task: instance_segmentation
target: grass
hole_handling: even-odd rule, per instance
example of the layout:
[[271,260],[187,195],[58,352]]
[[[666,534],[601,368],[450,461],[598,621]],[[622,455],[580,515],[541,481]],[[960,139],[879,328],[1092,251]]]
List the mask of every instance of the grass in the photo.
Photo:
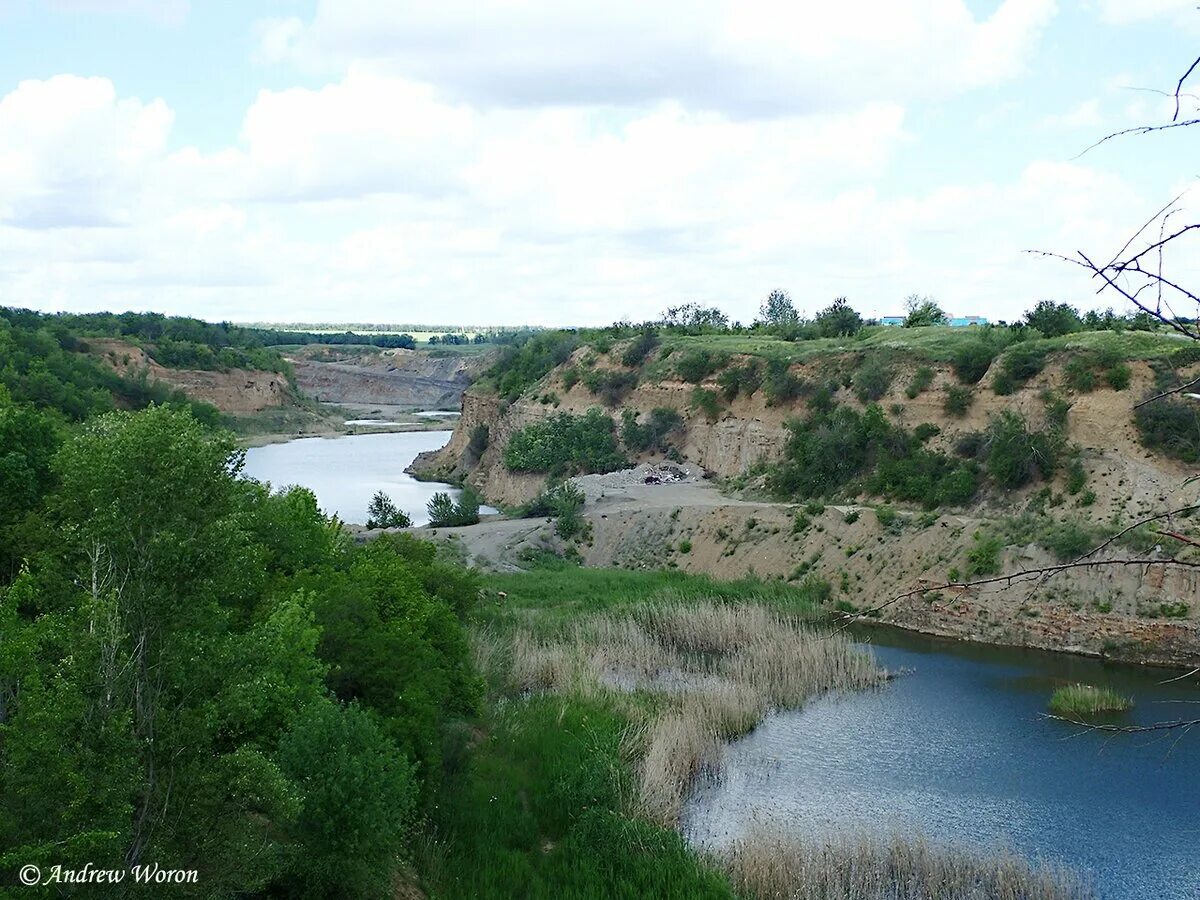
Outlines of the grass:
[[524,627],[539,632],[551,632],[584,616],[604,612],[616,612],[668,598],[681,601],[752,602],[795,613],[815,612],[821,602],[809,588],[789,586],[781,582],[747,578],[734,581],[718,581],[705,576],[669,571],[632,571],[613,569],[584,568],[551,558],[529,572],[489,575],[488,586],[508,594],[502,605],[488,605],[479,611],[479,621],[497,627],[511,628],[514,619],[520,619]]
[[1048,708],[1055,714],[1070,718],[1079,718],[1112,712],[1122,712],[1131,708],[1133,704],[1132,699],[1122,695],[1107,687],[1077,683],[1061,687],[1052,692]]
[[[863,329],[859,336],[848,338],[830,338],[793,342],[766,335],[698,335],[664,334],[661,341],[664,348],[683,351],[696,349],[780,359],[797,362],[822,354],[868,350],[891,350],[910,354],[934,362],[951,362],[962,347],[979,340],[980,330],[971,328],[931,327],[910,329],[894,327],[874,326]],[[1166,333],[1098,331],[1077,333],[1022,343],[1049,352],[1065,350],[1105,350],[1122,360],[1163,358],[1183,346],[1182,340]]]
[[855,900],[982,900],[986,898],[1020,898],[1024,900],[1080,900],[1094,895],[1090,888],[1069,872],[1050,865],[1035,866],[1007,852],[982,853],[938,847],[916,837],[895,835],[889,839],[860,837],[809,845],[758,830],[734,847],[726,862],[735,887],[741,894],[761,900],[844,900],[851,897]]

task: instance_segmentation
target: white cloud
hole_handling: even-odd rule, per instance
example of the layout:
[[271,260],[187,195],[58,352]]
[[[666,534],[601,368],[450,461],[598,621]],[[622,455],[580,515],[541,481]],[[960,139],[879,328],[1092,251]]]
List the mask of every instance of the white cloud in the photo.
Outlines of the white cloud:
[[483,4],[462,0],[433,4],[411,1],[382,4],[368,0],[322,0],[309,24],[294,17],[260,23],[258,58],[335,70],[355,60],[432,83],[453,95],[482,106],[651,104],[664,100],[739,115],[787,114],[874,101],[905,102],[920,97],[944,97],[1017,75],[1056,8],[1055,0],[1004,0],[989,19],[975,19],[962,0],[851,0],[837,4],[784,4],[774,0],[666,0],[656,3],[622,0],[601,4],[571,0],[550,4],[521,0]]
[[1022,250],[1119,247],[1125,227],[1151,210],[1125,182],[1087,166],[1036,162],[1011,178],[981,183],[946,181],[923,191],[898,188],[893,166],[912,141],[903,107],[881,102],[843,111],[748,120],[662,101],[645,107],[476,108],[442,98],[427,85],[353,65],[344,77],[321,88],[262,92],[247,111],[236,143],[212,153],[168,148],[173,113],[164,102],[120,98],[110,81],[66,76],[22,84],[0,101],[0,291],[7,302],[42,307],[163,309],[221,318],[365,319],[602,324],[620,317],[643,318],[680,299],[716,303],[749,320],[762,292],[783,285],[810,311],[844,292],[867,313],[891,313],[911,290],[933,293],[953,310],[1012,317],[1044,295],[1093,304],[1087,286],[1071,268],[1027,256]]
[[127,222],[132,214],[130,203],[146,173],[145,167],[162,154],[174,115],[162,100],[117,99],[113,84],[106,79],[60,75],[45,81],[26,81],[0,100],[0,219],[31,227],[54,227],[74,225],[113,225]]

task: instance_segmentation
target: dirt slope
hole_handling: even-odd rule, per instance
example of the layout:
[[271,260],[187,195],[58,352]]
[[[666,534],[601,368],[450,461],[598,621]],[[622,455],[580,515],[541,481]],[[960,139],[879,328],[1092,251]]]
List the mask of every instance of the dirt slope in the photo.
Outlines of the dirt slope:
[[225,414],[247,414],[288,405],[291,401],[291,391],[286,379],[279,373],[256,370],[234,369],[227,371],[190,370],[163,367],[153,360],[140,348],[120,340],[110,339],[88,339],[90,351],[122,375],[136,377],[144,371],[150,380],[162,382],[182,390],[191,397],[211,404]]
[[319,401],[341,404],[380,404],[426,409],[458,408],[463,392],[487,364],[487,357],[451,355],[439,357],[427,351],[387,350],[365,354],[340,353],[327,347],[309,347],[290,355],[299,388],[307,395]]
[[[672,567],[729,578],[745,574],[798,579],[814,574],[832,585],[831,604],[847,609],[870,609],[900,592],[953,580],[965,572],[975,535],[1022,513],[1045,485],[1036,483],[1016,491],[985,490],[969,508],[922,517],[919,510],[902,511],[896,523],[881,525],[867,497],[861,507],[830,507],[796,530],[796,506],[731,498],[707,483],[626,488],[591,497],[586,510],[593,534],[578,550],[589,565]],[[962,592],[922,593],[888,608],[882,617],[908,627],[980,640],[1100,653],[1154,662],[1200,662],[1200,570],[1124,566],[1073,570],[1036,590],[1004,584]],[[935,363],[933,385],[913,399],[904,392],[919,364],[898,362],[891,388],[879,402],[889,415],[911,428],[926,421],[939,427],[931,446],[950,450],[961,436],[984,429],[990,416],[1004,409],[1018,409],[1035,427],[1045,423],[1047,390],[1069,399],[1068,438],[1080,447],[1094,501],[1086,506],[1065,491],[1063,473],[1049,485],[1053,503],[1038,516],[1107,526],[1196,500],[1200,486],[1183,487],[1192,469],[1141,447],[1132,420],[1133,404],[1153,387],[1153,373],[1147,362],[1131,361],[1132,383],[1122,392],[1103,386],[1090,393],[1073,394],[1065,388],[1063,355],[1051,355],[1044,370],[1011,396],[998,396],[990,388],[991,372],[974,389],[974,404],[962,419],[945,414],[945,387],[958,382],[948,365]],[[493,503],[516,504],[535,496],[545,483],[542,476],[507,472],[502,459],[504,446],[516,430],[561,411],[580,414],[600,403],[581,383],[566,388],[561,367],[512,405],[482,391],[465,392],[462,418],[447,448],[418,460],[414,467],[428,473],[467,479]],[[761,391],[726,405],[715,422],[690,406],[694,385],[666,377],[641,383],[620,405],[641,414],[661,406],[677,409],[685,423],[671,441],[684,457],[720,480],[743,475],[754,463],[781,455],[787,440],[786,420],[805,413],[803,404],[769,407]],[[548,527],[525,521],[463,529],[460,540],[493,564],[511,565],[523,549],[556,544]],[[1055,561],[1044,548],[1031,544],[1006,547],[999,562],[1005,575]],[[792,372],[817,383],[829,378],[829,358],[793,365]],[[468,450],[472,434],[480,425],[488,428],[490,443],[478,460]],[[1156,557],[1159,549],[1114,548],[1111,557]],[[862,406],[844,389],[838,402]],[[582,365],[582,349],[568,364]]]

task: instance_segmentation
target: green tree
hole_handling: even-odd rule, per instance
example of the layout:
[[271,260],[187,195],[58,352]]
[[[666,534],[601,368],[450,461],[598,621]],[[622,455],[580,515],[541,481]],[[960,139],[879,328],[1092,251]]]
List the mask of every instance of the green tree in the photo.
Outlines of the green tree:
[[311,705],[282,740],[278,756],[283,771],[302,791],[299,816],[290,832],[297,849],[285,881],[290,896],[320,898],[384,898],[393,896],[391,878],[397,862],[405,853],[406,838],[412,829],[418,791],[413,767],[365,710],[324,700]]
[[92,860],[154,861],[199,868],[206,890],[221,892],[260,890],[276,875],[284,858],[274,825],[288,821],[292,793],[269,755],[280,726],[319,693],[321,668],[312,655],[317,633],[304,609],[283,606],[256,618],[258,625],[239,627],[261,594],[267,556],[251,537],[245,485],[237,479],[241,456],[228,436],[211,433],[185,412],[153,406],[140,414],[110,413],[92,421],[55,458],[59,486],[50,501],[50,514],[61,541],[39,560],[21,609],[37,652],[16,676],[19,685],[3,750],[3,790],[12,801],[2,843],[26,847],[38,859],[51,847],[72,848]]
[[949,317],[931,297],[924,297],[913,293],[905,301],[907,315],[903,323],[904,327],[923,327],[945,325],[949,323]]
[[1082,330],[1083,324],[1078,311],[1068,304],[1044,300],[1036,304],[1034,308],[1026,313],[1024,325],[1035,329],[1046,337],[1055,337]]
[[777,330],[797,325],[799,321],[799,315],[789,295],[783,290],[776,289],[771,291],[761,304],[759,314],[760,322],[770,330]]
[[831,305],[820,311],[815,317],[814,322],[821,336],[827,337],[853,336],[863,328],[863,320],[860,314],[851,307],[845,297],[837,297]]
[[399,509],[385,492],[381,490],[376,492],[368,506],[366,527],[370,529],[393,528],[406,528],[412,525],[411,518],[403,511]]

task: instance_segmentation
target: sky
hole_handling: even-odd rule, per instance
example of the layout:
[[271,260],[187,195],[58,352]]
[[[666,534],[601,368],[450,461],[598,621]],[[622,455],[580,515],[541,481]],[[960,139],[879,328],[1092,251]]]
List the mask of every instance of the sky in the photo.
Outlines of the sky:
[[[1197,132],[1188,129],[1088,146],[1110,132],[1170,118],[1169,90],[1200,50],[1197,0],[655,0],[440,0],[436,3],[401,0],[0,0],[0,304],[50,311],[153,310],[214,320],[583,325],[652,318],[668,306],[697,301],[749,323],[769,290],[784,288],[809,315],[842,295],[867,316],[899,313],[908,294],[931,295],[950,313],[1012,320],[1041,299],[1122,309],[1071,266],[1026,251],[1112,255],[1143,222],[1179,192],[1186,211],[1199,210]],[[1179,258],[1175,267],[1200,274],[1200,260]]]

